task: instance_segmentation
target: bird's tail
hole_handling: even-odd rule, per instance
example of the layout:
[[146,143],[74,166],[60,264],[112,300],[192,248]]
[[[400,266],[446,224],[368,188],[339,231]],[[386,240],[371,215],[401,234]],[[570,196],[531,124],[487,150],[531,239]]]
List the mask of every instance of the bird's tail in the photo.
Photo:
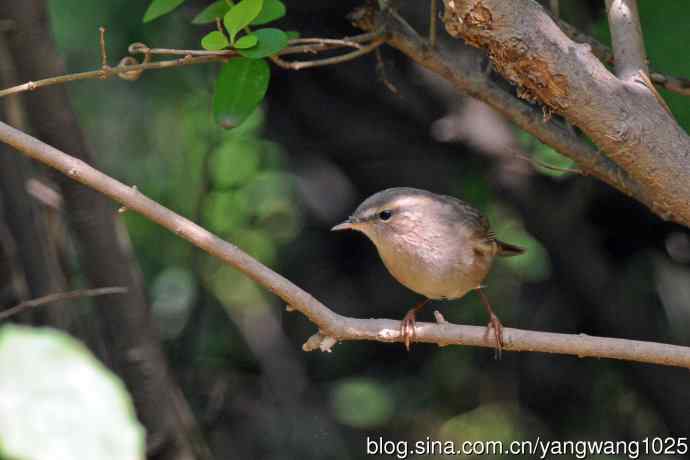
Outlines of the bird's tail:
[[497,255],[503,257],[510,257],[519,255],[523,254],[526,250],[522,247],[500,241],[501,240],[496,240],[497,245],[498,249]]

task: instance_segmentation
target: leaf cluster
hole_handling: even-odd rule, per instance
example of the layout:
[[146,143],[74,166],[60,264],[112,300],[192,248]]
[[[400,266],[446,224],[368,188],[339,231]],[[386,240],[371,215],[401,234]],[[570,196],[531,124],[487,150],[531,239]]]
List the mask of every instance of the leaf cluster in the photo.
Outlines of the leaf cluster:
[[[287,46],[290,39],[298,35],[294,32],[287,32],[278,28],[268,27],[252,30],[251,26],[261,26],[282,18],[286,13],[286,6],[279,0],[242,0],[236,4],[229,0],[219,0],[210,4],[193,19],[192,23],[201,25],[213,23],[217,24],[217,29],[206,34],[201,40],[201,47],[209,51],[234,50],[238,56],[232,56],[221,70],[216,81],[213,102],[214,119],[222,128],[230,129],[239,126],[254,112],[265,96],[270,79],[270,68],[266,59],[280,52]],[[185,0],[152,0],[143,18],[144,22],[149,22],[170,12],[182,4]]]

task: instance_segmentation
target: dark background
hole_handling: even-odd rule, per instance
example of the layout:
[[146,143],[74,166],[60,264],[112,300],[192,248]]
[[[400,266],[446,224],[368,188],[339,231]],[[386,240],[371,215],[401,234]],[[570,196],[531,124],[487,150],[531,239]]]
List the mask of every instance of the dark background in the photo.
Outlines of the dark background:
[[[462,96],[385,45],[380,54],[387,80],[398,89],[396,94],[383,85],[375,54],[337,66],[295,72],[274,68],[266,103],[244,126],[230,133],[214,126],[210,106],[216,64],[147,72],[138,82],[88,80],[40,90],[22,98],[23,117],[6,101],[4,118],[68,152],[86,154],[100,169],[237,244],[314,295],[338,313],[359,317],[400,318],[419,298],[390,278],[370,242],[360,234],[328,232],[370,194],[391,186],[412,186],[461,197],[477,206],[490,218],[499,238],[528,247],[528,255],[497,262],[486,284],[494,309],[507,327],[658,341],[690,346],[690,241],[687,229],[663,222],[639,204],[591,178],[539,169],[512,152],[516,151],[565,168],[573,165],[476,101]],[[0,263],[1,305],[13,305],[21,299],[89,284],[137,284],[140,293],[121,301],[96,299],[46,307],[19,320],[66,328],[89,344],[97,355],[121,375],[132,392],[142,421],[157,438],[148,438],[151,458],[176,458],[188,442],[198,457],[229,458],[364,458],[365,436],[396,440],[450,439],[454,440],[591,439],[638,440],[648,436],[687,436],[690,431],[690,375],[687,370],[604,360],[507,352],[496,362],[492,350],[417,344],[408,354],[402,346],[370,342],[336,344],[332,353],[303,353],[300,346],[316,330],[313,324],[234,270],[192,248],[187,243],[133,213],[115,214],[116,206],[14,155],[3,155],[5,176],[0,189],[4,250]],[[50,36],[55,38],[58,58],[71,73],[99,66],[98,25],[108,25],[107,43],[112,62],[125,55],[128,44],[141,41],[155,47],[194,48],[208,29],[188,24],[206,2],[194,1],[153,23],[141,24],[144,2],[52,0],[41,23],[42,1],[0,6],[0,17],[14,18],[22,28],[4,33],[4,87],[19,82],[49,77],[51,68],[31,61],[55,62]],[[690,64],[684,61],[690,3],[668,1],[639,3],[651,63],[658,71],[688,75]],[[358,2],[287,1],[288,15],[280,24],[305,36],[340,37],[359,33],[345,18]],[[606,41],[603,2],[560,1],[562,17]],[[433,303],[419,318],[428,321],[436,308],[451,322],[484,325],[487,319],[476,293],[458,301]],[[428,22],[427,2],[402,2],[401,14],[423,34]],[[123,359],[123,350],[137,346],[147,349],[150,366],[143,370]],[[690,124],[688,100],[662,92],[682,125]],[[56,193],[28,192],[25,178],[38,180]],[[130,237],[116,229],[115,221],[125,222]],[[464,51],[440,29],[440,39]]]

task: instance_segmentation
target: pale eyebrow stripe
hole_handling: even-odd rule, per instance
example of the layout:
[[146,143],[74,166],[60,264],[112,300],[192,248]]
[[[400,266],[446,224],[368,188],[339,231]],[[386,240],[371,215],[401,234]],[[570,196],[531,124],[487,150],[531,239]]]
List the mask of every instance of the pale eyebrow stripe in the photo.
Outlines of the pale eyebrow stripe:
[[[403,206],[385,206],[377,209],[377,211],[359,220],[359,222],[368,222],[376,219],[381,211],[387,210],[391,211],[394,215],[400,212],[404,212],[412,207],[404,204]],[[395,203],[392,204],[395,205]]]

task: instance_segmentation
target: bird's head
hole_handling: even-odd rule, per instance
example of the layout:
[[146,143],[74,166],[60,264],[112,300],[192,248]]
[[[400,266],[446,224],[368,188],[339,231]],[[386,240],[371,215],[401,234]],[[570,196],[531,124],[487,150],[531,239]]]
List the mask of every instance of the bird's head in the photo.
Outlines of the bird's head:
[[410,188],[390,188],[374,194],[362,202],[348,219],[332,228],[333,231],[346,230],[356,230],[362,232],[374,242],[379,247],[395,240],[406,239],[406,237],[417,233],[426,226],[434,222],[441,215],[440,210],[444,204],[438,201],[437,195],[421,190]]

